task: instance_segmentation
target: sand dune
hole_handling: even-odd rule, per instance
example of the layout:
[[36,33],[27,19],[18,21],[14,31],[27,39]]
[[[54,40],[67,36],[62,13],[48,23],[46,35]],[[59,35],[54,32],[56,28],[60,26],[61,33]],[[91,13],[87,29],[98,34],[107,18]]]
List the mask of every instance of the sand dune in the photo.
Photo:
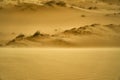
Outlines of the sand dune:
[[120,80],[120,40],[120,0],[0,0],[0,80]]
[[[41,4],[29,3],[11,4],[6,4],[6,6],[1,8],[0,11],[0,31],[2,35],[0,35],[0,45],[6,46],[25,47],[75,47],[80,47],[87,46],[85,47],[94,46],[115,46],[113,47],[120,46],[118,42],[120,37],[119,38],[119,34],[120,28],[119,30],[120,18],[120,9],[119,11],[120,6],[114,3],[115,4],[108,4],[107,1],[86,1],[76,0],[72,2],[71,0],[52,0],[48,1],[43,1],[39,3]],[[37,36],[33,36],[34,32],[36,31],[40,31],[40,34]],[[3,34],[5,34],[7,35],[3,35]],[[11,33],[16,33],[14,34]]]
[[71,30],[66,30],[57,34],[50,35],[48,34],[43,34],[38,31],[34,33],[34,34],[30,36],[26,36],[23,34],[18,35],[16,38],[8,42],[5,46],[10,47],[8,46],[15,47],[34,47],[32,46],[37,47],[116,47],[120,46],[119,42],[120,38],[120,25],[108,24],[110,25],[91,24],[93,25],[88,25],[81,27],[75,28],[69,29]]

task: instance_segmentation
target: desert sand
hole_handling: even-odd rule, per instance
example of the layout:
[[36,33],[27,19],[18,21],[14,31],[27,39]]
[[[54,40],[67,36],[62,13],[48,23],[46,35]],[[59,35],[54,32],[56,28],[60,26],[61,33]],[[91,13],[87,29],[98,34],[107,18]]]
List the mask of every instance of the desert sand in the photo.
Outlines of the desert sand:
[[81,48],[67,48],[69,49],[61,48],[51,48],[53,49],[47,48],[1,48],[0,51],[0,79],[3,80],[119,80],[120,78],[120,49],[114,48],[87,48],[89,49],[84,48],[80,49]]
[[120,80],[120,0],[0,0],[0,80]]
[[[0,12],[0,45],[4,47],[118,47],[120,46],[119,42],[120,38],[120,11],[120,7],[117,0],[112,3],[113,4],[109,3],[112,1],[96,1],[84,0],[86,1],[78,0],[73,1],[67,0],[63,1],[56,0],[44,1],[40,0],[42,1],[38,3],[40,4],[33,3],[29,3],[30,1],[17,4],[5,4],[7,5],[1,7]],[[40,35],[36,37],[32,37],[36,31],[40,31]],[[25,35],[21,38],[17,39],[15,38],[22,34]],[[77,30],[74,31],[75,27]],[[80,27],[85,27],[80,29]],[[69,32],[64,32],[67,31]],[[40,36],[43,35],[42,37]]]

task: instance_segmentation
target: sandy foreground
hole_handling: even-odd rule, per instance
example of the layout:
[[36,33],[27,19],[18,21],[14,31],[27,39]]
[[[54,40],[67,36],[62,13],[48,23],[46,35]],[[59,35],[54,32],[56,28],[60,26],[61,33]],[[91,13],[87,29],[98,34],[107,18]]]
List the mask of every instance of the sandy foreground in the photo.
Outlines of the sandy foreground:
[[74,49],[74,48],[69,49],[59,48],[16,48],[0,48],[0,80],[120,80],[120,48],[78,48]]

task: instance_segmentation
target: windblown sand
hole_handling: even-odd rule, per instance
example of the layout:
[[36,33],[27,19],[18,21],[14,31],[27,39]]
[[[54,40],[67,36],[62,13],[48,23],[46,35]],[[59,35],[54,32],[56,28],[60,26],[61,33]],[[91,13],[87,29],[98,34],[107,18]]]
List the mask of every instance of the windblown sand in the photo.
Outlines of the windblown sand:
[[75,48],[67,49],[60,49],[54,48],[56,49],[46,48],[41,49],[39,48],[1,48],[0,51],[0,80],[119,80],[120,78],[120,49],[118,48],[93,48],[73,49]]

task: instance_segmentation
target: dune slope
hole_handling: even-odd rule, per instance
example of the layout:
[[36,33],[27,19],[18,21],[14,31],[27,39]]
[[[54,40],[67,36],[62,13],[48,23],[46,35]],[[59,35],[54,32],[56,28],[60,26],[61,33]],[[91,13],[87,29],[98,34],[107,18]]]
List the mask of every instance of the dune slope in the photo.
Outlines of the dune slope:
[[[59,47],[78,47],[87,46],[85,47],[94,46],[119,46],[119,36],[120,28],[119,30],[120,20],[120,16],[119,5],[112,5],[108,4],[105,2],[101,2],[97,3],[94,1],[83,1],[77,5],[74,5],[69,2],[71,1],[59,1],[52,0],[48,1],[45,1],[40,4],[28,3],[23,3],[16,5],[11,4],[7,4],[6,7],[0,9],[0,45],[9,46],[13,46],[18,47],[16,46],[27,47],[25,46],[34,47],[39,47],[43,46],[48,47],[54,46],[54,47],[58,46]],[[39,36],[33,36],[35,32],[36,31],[40,31],[40,32]],[[92,6],[91,5],[95,4],[95,6],[90,7]]]

